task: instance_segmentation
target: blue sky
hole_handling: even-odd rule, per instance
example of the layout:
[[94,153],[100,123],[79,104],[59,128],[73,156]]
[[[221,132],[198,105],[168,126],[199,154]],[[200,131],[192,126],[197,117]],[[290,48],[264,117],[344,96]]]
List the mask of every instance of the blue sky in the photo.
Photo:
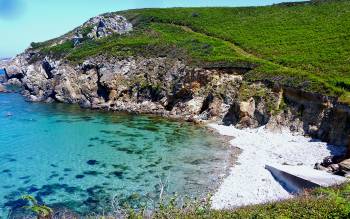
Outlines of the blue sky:
[[0,0],[0,57],[11,57],[27,48],[31,42],[38,42],[50,39],[61,35],[80,25],[91,17],[105,12],[122,10],[135,8],[166,7],[184,7],[191,6],[195,7],[204,6],[239,6],[266,5],[281,2],[281,0]]

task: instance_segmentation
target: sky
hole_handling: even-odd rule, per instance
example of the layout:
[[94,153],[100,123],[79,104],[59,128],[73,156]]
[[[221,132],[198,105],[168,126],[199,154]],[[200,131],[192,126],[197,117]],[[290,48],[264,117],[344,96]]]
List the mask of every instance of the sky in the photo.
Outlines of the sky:
[[99,14],[107,12],[138,8],[167,7],[190,7],[213,6],[250,6],[267,5],[287,1],[285,0],[0,0],[0,58],[11,57],[23,51],[29,46],[31,42],[41,42],[61,35],[80,25],[90,18]]

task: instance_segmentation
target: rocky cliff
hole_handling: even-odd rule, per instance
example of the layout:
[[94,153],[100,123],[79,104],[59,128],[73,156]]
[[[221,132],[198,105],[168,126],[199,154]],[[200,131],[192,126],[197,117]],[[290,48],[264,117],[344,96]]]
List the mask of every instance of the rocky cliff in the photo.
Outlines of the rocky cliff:
[[[252,83],[245,80],[246,69],[239,68],[228,68],[212,67],[208,68],[190,65],[182,59],[171,57],[148,57],[140,56],[118,57],[109,57],[102,55],[87,58],[79,64],[49,55],[45,57],[32,47],[27,51],[6,62],[0,63],[0,68],[5,68],[6,84],[16,85],[22,87],[22,94],[30,101],[39,101],[50,102],[55,101],[79,105],[85,108],[99,109],[137,113],[148,113],[193,121],[218,121],[228,125],[234,125],[238,127],[258,127],[264,125],[272,129],[287,127],[294,131],[315,137],[336,145],[344,145],[348,143],[348,137],[350,133],[350,110],[349,106],[338,103],[335,98],[280,85],[276,83],[262,81]],[[133,30],[132,25],[122,16],[101,16],[93,18],[81,27],[65,36],[65,40],[71,40],[76,47],[86,35],[91,39],[102,38],[111,34],[125,34]],[[63,39],[55,41],[55,45],[63,43]]]

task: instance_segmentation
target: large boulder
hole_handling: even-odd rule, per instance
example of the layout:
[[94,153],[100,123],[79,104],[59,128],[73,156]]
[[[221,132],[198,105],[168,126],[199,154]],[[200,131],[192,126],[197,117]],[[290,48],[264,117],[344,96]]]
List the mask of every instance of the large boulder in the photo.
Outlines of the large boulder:
[[18,79],[16,78],[12,78],[8,80],[3,84],[10,86],[20,87],[22,86],[22,82]]
[[0,63],[0,67],[1,69],[5,69],[5,74],[7,79],[15,78],[20,79],[21,79],[24,77],[27,70],[28,63],[26,58],[27,58],[25,53],[21,53],[23,54],[18,55],[14,58],[6,60],[1,61]]
[[97,16],[90,19],[90,20],[83,24],[83,26],[77,29],[76,33],[72,38],[75,45],[79,44],[81,40],[85,37],[87,37],[91,39],[95,39],[104,37],[108,36],[112,34],[124,34],[129,32],[133,30],[133,25],[129,22],[128,22],[126,18],[119,15],[107,14],[105,15]]
[[344,160],[338,164],[341,170],[345,171],[349,173],[350,173],[350,159],[346,159]]

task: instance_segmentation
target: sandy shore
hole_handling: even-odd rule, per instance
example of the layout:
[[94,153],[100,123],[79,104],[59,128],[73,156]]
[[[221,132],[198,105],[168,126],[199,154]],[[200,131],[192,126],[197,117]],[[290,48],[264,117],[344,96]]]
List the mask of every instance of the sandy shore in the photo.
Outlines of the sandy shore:
[[326,143],[318,141],[299,135],[295,135],[287,130],[276,133],[271,132],[263,127],[256,129],[247,129],[241,130],[237,129],[232,126],[226,126],[211,124],[209,126],[217,130],[221,135],[231,136],[235,138],[230,142],[233,146],[243,149],[242,153],[239,157],[235,166],[231,168],[229,176],[225,178],[218,190],[214,195],[212,199],[212,205],[214,209],[233,208],[246,205],[264,203],[293,197],[293,195],[287,192],[273,177],[268,170],[264,169],[266,164],[285,164],[310,166],[311,169],[315,163],[321,161],[323,158],[332,154],[340,154],[344,152],[344,148],[332,146]]

